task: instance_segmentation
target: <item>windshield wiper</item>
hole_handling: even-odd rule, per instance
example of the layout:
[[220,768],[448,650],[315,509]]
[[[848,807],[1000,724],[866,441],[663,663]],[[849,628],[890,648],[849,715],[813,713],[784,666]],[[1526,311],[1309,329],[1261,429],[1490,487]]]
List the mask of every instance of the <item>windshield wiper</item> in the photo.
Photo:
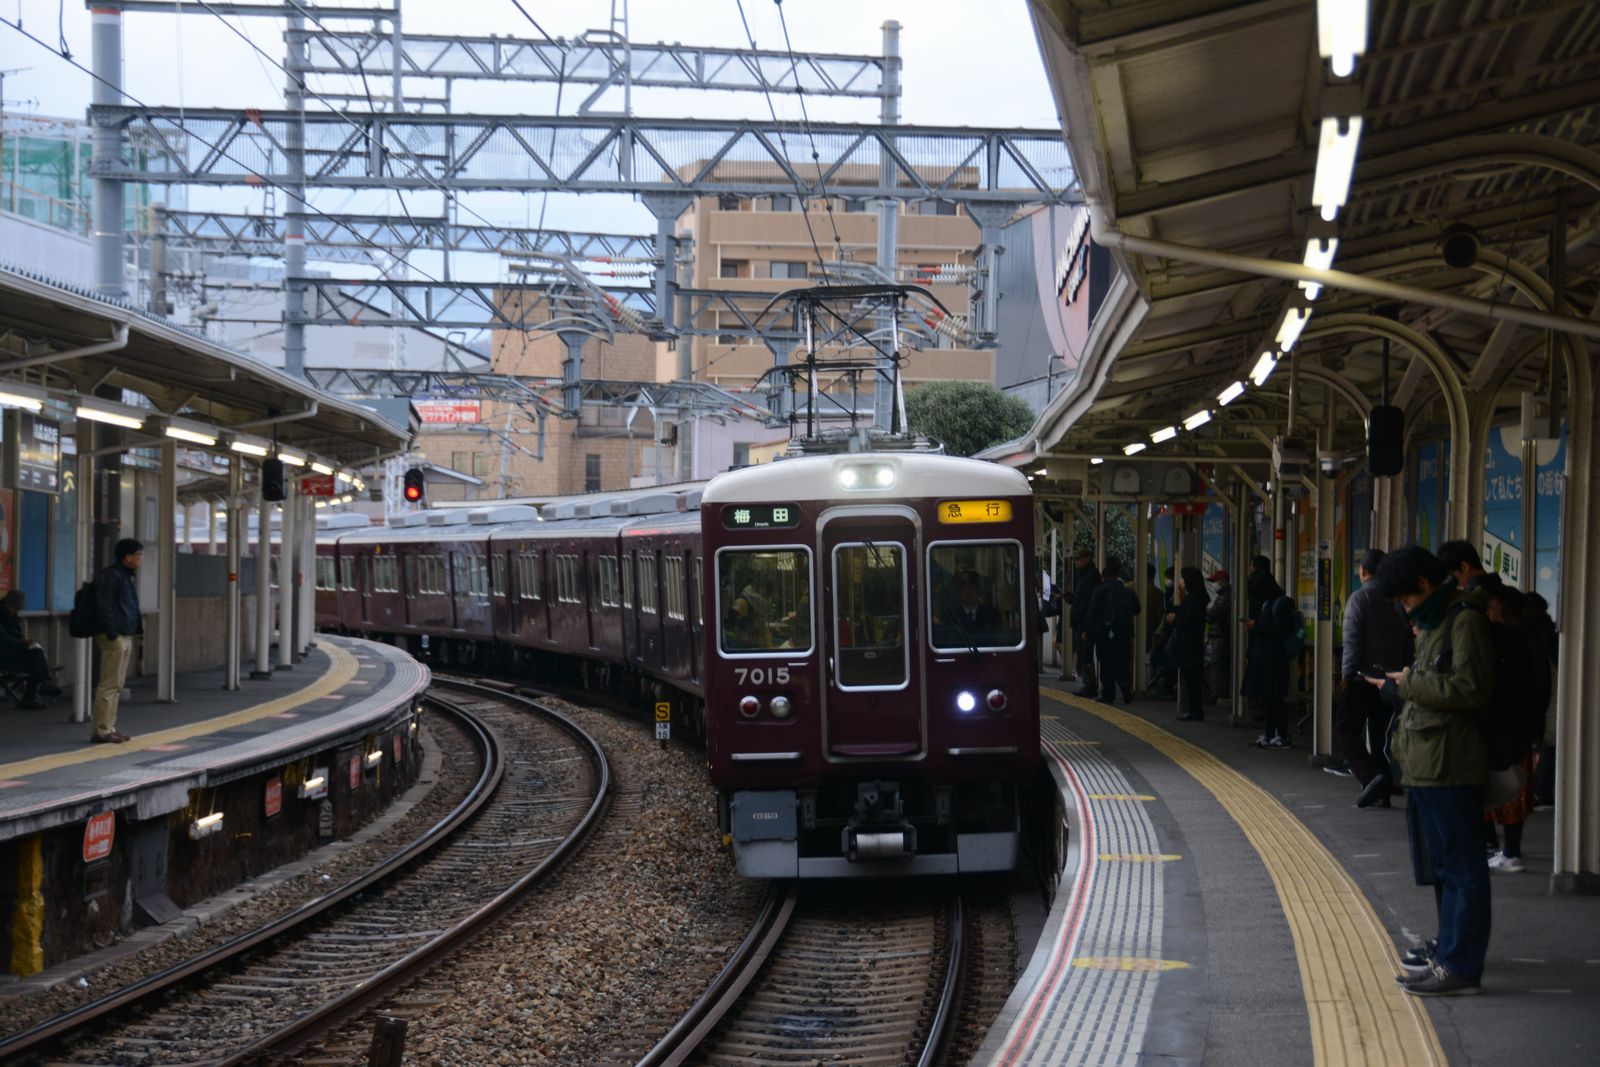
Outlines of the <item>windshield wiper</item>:
[[980,655],[975,640],[965,626],[961,618],[961,610],[959,601],[953,601],[947,591],[941,601],[949,620],[955,626],[970,652],[976,657]]

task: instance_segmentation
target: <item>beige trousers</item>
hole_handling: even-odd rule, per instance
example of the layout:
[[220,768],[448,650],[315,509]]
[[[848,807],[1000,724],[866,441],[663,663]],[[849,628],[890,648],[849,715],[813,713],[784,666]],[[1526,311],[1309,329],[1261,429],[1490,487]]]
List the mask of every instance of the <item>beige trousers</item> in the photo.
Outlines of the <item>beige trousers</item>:
[[93,712],[93,729],[95,734],[114,733],[120,699],[133,649],[133,638],[129,636],[110,637],[99,633],[94,639],[100,652],[101,678],[94,691]]

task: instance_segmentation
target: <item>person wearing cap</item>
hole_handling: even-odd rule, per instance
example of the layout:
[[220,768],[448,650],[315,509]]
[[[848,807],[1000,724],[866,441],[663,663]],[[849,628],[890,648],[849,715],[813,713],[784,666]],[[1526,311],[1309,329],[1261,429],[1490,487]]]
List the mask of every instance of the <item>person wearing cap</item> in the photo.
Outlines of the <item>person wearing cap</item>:
[[143,544],[136,540],[126,537],[115,544],[114,555],[116,561],[96,574],[95,584],[98,630],[94,639],[100,652],[100,680],[94,691],[92,743],[125,743],[131,737],[116,730],[116,723],[121,695],[133,649],[133,637],[142,632],[142,618],[137,591],[137,571],[142,560]]
[[1228,571],[1218,568],[1211,573],[1207,579],[1216,589],[1206,611],[1207,633],[1205,647],[1205,667],[1206,683],[1212,695],[1232,692],[1231,674],[1232,670],[1231,637],[1233,628],[1231,579]]

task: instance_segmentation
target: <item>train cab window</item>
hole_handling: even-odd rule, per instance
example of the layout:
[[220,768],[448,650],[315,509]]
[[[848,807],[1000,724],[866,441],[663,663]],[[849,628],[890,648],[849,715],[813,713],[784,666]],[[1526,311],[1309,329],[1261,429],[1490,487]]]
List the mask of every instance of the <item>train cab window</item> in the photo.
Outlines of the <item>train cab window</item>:
[[654,555],[647,553],[639,555],[639,609],[641,613],[656,614],[658,610],[658,586],[656,577],[657,561]]
[[907,590],[903,546],[866,542],[840,545],[834,551],[834,635],[838,653],[837,682],[841,689],[901,688],[909,682],[909,662],[906,640]]
[[744,654],[780,649],[790,655],[806,654],[813,647],[813,627],[810,597],[810,555],[802,549],[725,549],[716,557],[717,605],[719,616],[719,647],[723,653]]
[[505,597],[507,593],[507,583],[506,560],[505,556],[497,554],[492,557],[492,592],[495,597]]
[[931,638],[937,651],[957,651],[973,649],[1017,648],[1023,645],[1023,591],[1021,577],[1021,547],[1015,542],[988,543],[950,542],[931,546],[929,556]]

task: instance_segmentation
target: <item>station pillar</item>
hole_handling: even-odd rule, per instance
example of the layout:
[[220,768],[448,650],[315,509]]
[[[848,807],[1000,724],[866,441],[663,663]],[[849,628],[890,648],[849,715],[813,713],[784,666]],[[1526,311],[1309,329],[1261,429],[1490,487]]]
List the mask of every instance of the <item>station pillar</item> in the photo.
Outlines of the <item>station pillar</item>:
[[270,648],[272,621],[272,600],[270,586],[270,565],[271,543],[270,532],[271,506],[258,491],[258,532],[256,550],[256,597],[255,664],[250,676],[253,680],[271,678]]
[[278,556],[278,573],[279,579],[277,669],[292,670],[294,657],[294,576],[296,531],[294,494],[286,494],[281,504],[281,517]]
[[[96,463],[94,454],[95,436],[92,421],[79,418],[77,422],[76,492],[75,571],[74,592],[93,577],[95,471]],[[89,722],[92,704],[93,667],[96,645],[93,637],[75,640],[75,648],[72,722]]]
[[176,650],[176,601],[175,572],[177,559],[175,522],[176,516],[177,441],[167,440],[160,445],[160,482],[158,488],[159,513],[158,522],[158,578],[157,701],[164,703],[175,702]]
[[[1146,602],[1145,592],[1148,584],[1147,569],[1150,561],[1149,530],[1149,503],[1141,500],[1133,504],[1134,559],[1132,563],[1133,574],[1127,576],[1127,583],[1136,593],[1142,606]],[[1147,642],[1144,636],[1148,631],[1150,620],[1142,619],[1135,629],[1136,635],[1133,657],[1133,684],[1135,691],[1144,694],[1149,690]]]
[[227,564],[224,679],[223,688],[227,691],[240,689],[241,661],[242,599],[239,578],[245,521],[241,498],[243,488],[241,456],[234,454],[229,457],[228,493],[226,499],[226,542]]

